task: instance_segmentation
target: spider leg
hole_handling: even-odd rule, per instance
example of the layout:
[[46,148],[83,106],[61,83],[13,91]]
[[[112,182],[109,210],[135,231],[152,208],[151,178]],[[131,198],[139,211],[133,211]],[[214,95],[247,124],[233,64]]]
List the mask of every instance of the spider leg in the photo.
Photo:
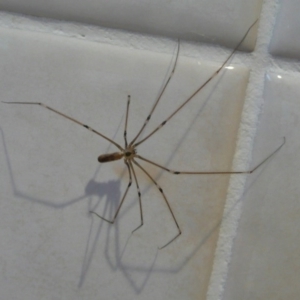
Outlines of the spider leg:
[[129,94],[128,96],[127,104],[126,113],[126,117],[125,121],[124,134],[125,147],[126,149],[128,145],[127,140],[127,128],[128,120],[129,112],[129,108],[131,96]]
[[87,125],[82,123],[75,119],[48,106],[40,102],[8,102],[2,101],[3,103],[10,104],[20,104],[35,105],[39,105],[57,114],[74,122],[80,125],[94,133],[100,136],[116,146],[116,147],[122,151],[123,151],[123,148],[118,144],[112,140],[101,133],[95,130]]
[[253,168],[249,170],[243,171],[199,171],[201,172],[195,171],[178,171],[169,169],[157,163],[147,159],[139,155],[134,156],[146,162],[162,169],[170,173],[177,175],[183,174],[196,175],[210,175],[225,174],[223,175],[230,174],[250,174],[254,172],[256,170],[274,155],[278,152],[285,143],[286,140],[284,136],[283,141],[279,147],[278,147],[263,160]]
[[178,223],[173,212],[169,203],[162,189],[158,184],[146,170],[137,162],[133,159],[133,163],[137,165],[150,179],[155,185],[162,195],[169,210],[177,227],[178,231],[178,233],[169,241],[164,245],[161,247],[159,247],[159,249],[163,249],[164,248],[174,241],[177,237],[181,235],[181,233],[182,233]]
[[152,115],[160,100],[168,85],[171,80],[172,77],[175,72],[177,64],[179,54],[180,46],[180,40],[178,40],[178,44],[175,61],[171,72],[163,88],[156,101],[149,114],[140,130],[133,140],[130,143],[131,146],[137,139],[143,131],[148,123]]
[[[223,63],[206,81],[187,99],[177,108],[175,110],[171,115],[167,118],[158,126],[151,132],[145,137],[134,145],[135,147],[139,145],[145,141],[149,138],[156,132],[160,129],[176,114],[180,111],[183,106],[184,106],[198,94],[214,77],[218,75],[218,74],[224,67],[238,49],[239,48],[253,26],[257,23],[258,19],[248,28],[248,29],[241,40]],[[130,143],[132,144],[136,139],[136,138]]]
[[136,231],[138,229],[143,225],[143,213],[142,209],[141,194],[137,178],[135,172],[134,168],[131,162],[132,161],[129,161],[130,169],[131,167],[134,177],[134,179],[135,181],[138,194],[139,202],[140,212],[141,220],[141,224],[136,228],[132,231],[132,233]]

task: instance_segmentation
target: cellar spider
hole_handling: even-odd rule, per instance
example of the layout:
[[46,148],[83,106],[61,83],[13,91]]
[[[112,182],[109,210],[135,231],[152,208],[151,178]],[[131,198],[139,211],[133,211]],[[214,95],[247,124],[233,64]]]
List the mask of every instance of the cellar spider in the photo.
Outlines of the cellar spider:
[[135,167],[139,169],[149,178],[159,191],[165,202],[177,228],[177,233],[166,243],[158,249],[162,249],[170,244],[181,235],[182,231],[166,196],[161,187],[145,168],[137,161],[138,159],[170,173],[177,175],[181,175],[185,174],[190,175],[242,174],[251,174],[269,159],[282,147],[285,142],[285,137],[283,143],[251,170],[241,171],[183,171],[173,170],[137,154],[137,147],[146,141],[158,131],[191,100],[211,81],[215,78],[232,57],[245,39],[252,27],[256,24],[257,19],[249,28],[241,40],[231,53],[218,69],[199,87],[157,127],[144,137],[139,139],[141,136],[164,93],[175,72],[178,60],[180,48],[180,41],[178,44],[176,55],[171,72],[168,78],[142,126],[132,141],[127,142],[127,126],[129,117],[130,95],[128,95],[124,128],[124,147],[114,141],[100,132],[81,122],[41,102],[9,102],[3,101],[3,103],[12,104],[17,104],[38,105],[51,111],[82,126],[106,140],[117,148],[119,152],[103,154],[98,157],[98,162],[103,163],[123,159],[128,171],[129,178],[129,182],[112,219],[108,219],[100,215],[94,211],[89,211],[108,223],[113,224],[117,217],[128,193],[133,180],[137,190],[140,214],[140,225],[131,232],[134,232],[144,225],[143,217],[143,213],[140,188],[136,174]]

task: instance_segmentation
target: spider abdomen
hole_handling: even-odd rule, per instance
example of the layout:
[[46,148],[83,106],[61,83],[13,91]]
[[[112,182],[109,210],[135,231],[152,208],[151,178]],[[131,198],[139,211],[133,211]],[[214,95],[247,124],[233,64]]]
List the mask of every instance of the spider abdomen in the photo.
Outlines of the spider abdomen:
[[98,157],[98,161],[101,163],[109,162],[113,161],[118,160],[124,157],[124,154],[121,152],[117,152],[113,153],[110,153],[101,155]]

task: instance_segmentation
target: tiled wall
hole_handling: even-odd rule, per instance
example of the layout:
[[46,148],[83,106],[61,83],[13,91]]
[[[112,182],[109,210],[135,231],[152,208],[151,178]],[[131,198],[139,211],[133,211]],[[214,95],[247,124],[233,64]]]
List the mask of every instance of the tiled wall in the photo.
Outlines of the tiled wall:
[[122,146],[127,96],[132,95],[127,138],[132,139],[144,121],[168,78],[176,57],[177,38],[181,38],[179,58],[175,73],[149,123],[144,136],[161,123],[220,67],[254,21],[259,18],[257,25],[251,30],[242,48],[253,53],[239,51],[225,68],[159,131],[137,149],[139,154],[172,170],[191,171],[212,171],[247,170],[253,168],[286,139],[286,143],[275,155],[251,175],[173,175],[147,163],[142,164],[163,189],[182,232],[181,236],[163,250],[157,250],[179,232],[162,195],[138,166],[134,165],[142,197],[144,224],[137,232],[131,233],[140,223],[140,209],[132,170],[133,183],[115,222],[112,226],[88,212],[94,211],[112,220],[130,178],[122,161],[99,165],[97,159],[98,155],[119,150],[102,138],[69,120],[37,105],[0,104],[1,145],[0,158],[1,177],[0,240],[0,294],[5,299],[297,299],[300,249],[298,227],[300,213],[298,179],[299,85],[299,5],[297,1],[242,1],[238,0],[184,1],[67,1],[2,0],[0,8],[0,87],[1,101],[41,102],[92,127]]
[[246,1],[232,0],[228,1],[220,0],[203,1],[191,0],[187,2],[162,0],[149,1],[115,0],[108,1],[102,0],[89,0],[85,1],[73,0],[67,0],[63,1],[55,0],[50,2],[31,0],[2,0],[2,8],[9,11],[42,17],[93,24],[112,28],[123,29],[136,32],[155,34],[178,38],[185,38],[210,42],[216,42],[231,45],[235,44],[235,40],[239,38],[244,32],[242,25],[247,27],[259,14],[261,7],[261,0]]

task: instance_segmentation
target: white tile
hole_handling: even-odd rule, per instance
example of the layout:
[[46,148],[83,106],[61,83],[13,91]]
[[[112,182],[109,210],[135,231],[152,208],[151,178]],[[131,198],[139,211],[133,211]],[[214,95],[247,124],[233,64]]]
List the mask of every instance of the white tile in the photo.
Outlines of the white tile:
[[[97,155],[118,150],[95,134],[38,106],[1,104],[0,115],[1,137],[1,196],[0,219],[1,261],[1,293],[4,298],[41,299],[63,298],[68,299],[109,299],[134,298],[138,295],[140,299],[205,299],[212,266],[220,221],[222,216],[229,178],[222,176],[178,176],[159,171],[153,166],[144,165],[164,189],[183,232],[182,236],[162,251],[156,249],[176,234],[176,227],[160,194],[145,176],[138,174],[142,195],[145,225],[131,236],[131,232],[140,222],[136,191],[133,184],[115,225],[110,225],[87,213],[92,209],[108,217],[112,217],[128,182],[122,161],[99,165]],[[125,108],[128,94],[132,96],[128,134],[130,140],[140,127],[167,77],[174,56],[112,46],[69,38],[18,30],[1,29],[0,55],[1,59],[0,97],[2,101],[35,101],[42,102],[89,125],[122,144]],[[248,69],[234,66],[218,77],[149,141],[139,147],[138,153],[174,169],[185,170],[229,170],[232,162],[249,73]],[[159,124],[210,76],[219,65],[180,57],[176,74],[151,120],[147,132]]]
[[[138,32],[163,35],[171,37],[216,43],[232,47],[235,46],[249,27],[260,14],[262,0],[243,1],[239,0],[219,0],[201,1],[197,0],[185,1],[154,0],[150,1],[120,0],[89,0],[85,1],[73,0],[55,1],[17,0],[2,0],[1,7],[4,10],[37,16],[92,24]],[[247,48],[253,50],[256,35],[249,37]]]
[[281,2],[281,6],[277,18],[274,30],[272,41],[270,47],[270,53],[276,55],[300,59],[300,18],[299,20],[300,2],[297,0],[287,0]]
[[286,136],[286,143],[274,157],[257,172],[251,175],[245,194],[242,214],[231,261],[224,299],[298,299],[300,292],[298,283],[300,266],[299,259],[300,248],[299,235],[300,223],[299,219],[300,205],[299,199],[300,191],[299,187],[300,167],[299,147],[300,117],[300,101],[299,74],[291,75],[279,72],[266,74],[265,105],[256,141],[254,155],[254,164],[270,151],[279,144],[282,137]]

